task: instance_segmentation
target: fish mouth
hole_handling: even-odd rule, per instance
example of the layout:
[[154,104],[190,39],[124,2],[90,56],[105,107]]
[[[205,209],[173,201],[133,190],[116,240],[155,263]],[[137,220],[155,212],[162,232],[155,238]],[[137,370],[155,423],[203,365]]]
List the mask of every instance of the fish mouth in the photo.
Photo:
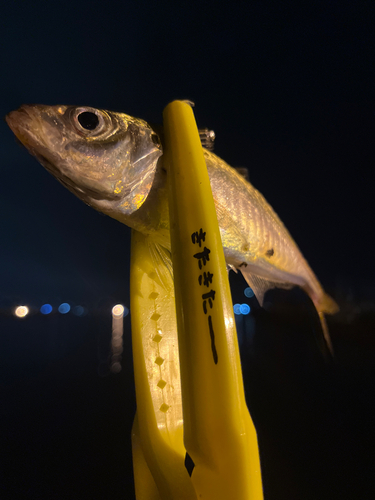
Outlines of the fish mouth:
[[38,130],[41,126],[40,121],[37,114],[34,110],[35,106],[31,105],[23,105],[18,109],[7,114],[5,118],[8,125],[16,137],[16,141],[26,148],[48,171],[56,177],[60,177],[60,172],[58,168],[54,166],[54,162],[49,157],[47,148],[44,145],[40,136],[33,131]]
[[19,117],[26,117],[25,116],[29,117],[29,116],[25,108],[25,106],[21,106],[18,110],[12,111],[8,113],[5,117],[6,122],[13,132],[17,135],[17,125],[22,119],[20,121]]
[[28,112],[28,108],[31,108],[31,106],[21,106],[18,110],[12,111],[6,115],[5,119],[8,125],[14,134],[17,140],[24,146],[29,149],[34,149],[36,144],[39,142],[37,138],[32,131],[31,126],[34,121],[32,117]]

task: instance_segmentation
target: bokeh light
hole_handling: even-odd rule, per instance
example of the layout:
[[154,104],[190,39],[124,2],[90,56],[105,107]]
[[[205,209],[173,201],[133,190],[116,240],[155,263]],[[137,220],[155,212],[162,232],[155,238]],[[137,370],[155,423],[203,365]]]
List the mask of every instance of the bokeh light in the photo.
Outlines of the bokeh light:
[[112,353],[111,357],[110,370],[113,373],[119,373],[121,370],[121,363],[123,348],[123,317],[129,313],[129,309],[125,307],[121,304],[116,304],[112,309],[112,334],[111,347]]
[[52,311],[52,306],[49,304],[45,304],[41,306],[40,311],[43,315],[47,315],[51,313]]
[[118,361],[116,361],[111,364],[110,369],[111,372],[116,374],[121,372],[122,368],[121,363]]
[[62,314],[65,314],[69,312],[70,310],[70,305],[67,303],[63,303],[58,307],[58,311]]
[[249,298],[253,297],[254,295],[254,290],[253,292],[252,288],[248,287],[244,290],[244,295]]
[[25,317],[29,312],[29,310],[27,306],[18,306],[15,310],[15,314],[16,316],[22,318],[20,317]]
[[116,304],[112,309],[112,315],[119,318],[124,316],[124,306],[120,304]]
[[75,306],[72,310],[73,314],[80,317],[84,315],[85,314],[85,310],[83,306],[77,305],[79,306]]
[[248,315],[250,313],[251,309],[249,305],[244,303],[240,305],[240,313],[244,315]]
[[234,310],[234,314],[239,315],[241,314],[240,308],[240,304],[234,304],[233,308]]

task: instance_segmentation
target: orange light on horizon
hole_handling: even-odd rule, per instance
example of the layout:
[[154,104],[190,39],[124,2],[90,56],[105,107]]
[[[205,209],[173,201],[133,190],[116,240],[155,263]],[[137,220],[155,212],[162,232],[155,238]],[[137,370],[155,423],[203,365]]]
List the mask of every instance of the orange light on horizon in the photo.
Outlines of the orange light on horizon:
[[116,304],[112,309],[112,315],[118,318],[119,318],[123,317],[124,313],[124,306],[120,304]]
[[112,373],[119,373],[121,370],[121,361],[123,349],[123,320],[125,309],[123,305],[117,303],[112,309],[112,335],[111,348],[112,352],[110,369]]
[[16,316],[21,318],[26,316],[29,312],[29,310],[27,306],[22,306],[24,305],[17,307],[14,312]]

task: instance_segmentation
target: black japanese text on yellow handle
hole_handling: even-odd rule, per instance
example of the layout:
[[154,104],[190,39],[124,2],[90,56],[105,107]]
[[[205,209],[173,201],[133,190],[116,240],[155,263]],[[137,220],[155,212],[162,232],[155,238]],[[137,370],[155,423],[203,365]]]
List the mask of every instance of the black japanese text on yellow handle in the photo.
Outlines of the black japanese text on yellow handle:
[[184,433],[184,444],[194,466],[191,477],[198,498],[213,499],[259,500],[263,498],[257,438],[245,401],[240,360],[230,292],[224,256],[209,179],[198,132],[191,106],[184,101],[174,101],[164,109],[165,150],[169,191],[169,205],[179,349]]

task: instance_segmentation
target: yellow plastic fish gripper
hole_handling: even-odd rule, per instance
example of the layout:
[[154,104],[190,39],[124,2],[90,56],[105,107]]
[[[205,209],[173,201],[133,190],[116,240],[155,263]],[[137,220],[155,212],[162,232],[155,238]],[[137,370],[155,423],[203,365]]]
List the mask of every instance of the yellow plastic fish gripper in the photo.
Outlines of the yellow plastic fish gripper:
[[[137,411],[132,434],[135,483],[137,500],[156,499],[259,500],[263,499],[258,447],[255,429],[246,406],[232,304],[224,257],[209,180],[194,116],[190,105],[180,100],[169,104],[164,111],[165,151],[168,173],[172,255],[176,301],[175,305],[172,280],[160,282],[151,257],[147,238],[134,231],[132,237],[131,277],[131,308]],[[177,313],[178,336],[177,334],[175,306]]]

